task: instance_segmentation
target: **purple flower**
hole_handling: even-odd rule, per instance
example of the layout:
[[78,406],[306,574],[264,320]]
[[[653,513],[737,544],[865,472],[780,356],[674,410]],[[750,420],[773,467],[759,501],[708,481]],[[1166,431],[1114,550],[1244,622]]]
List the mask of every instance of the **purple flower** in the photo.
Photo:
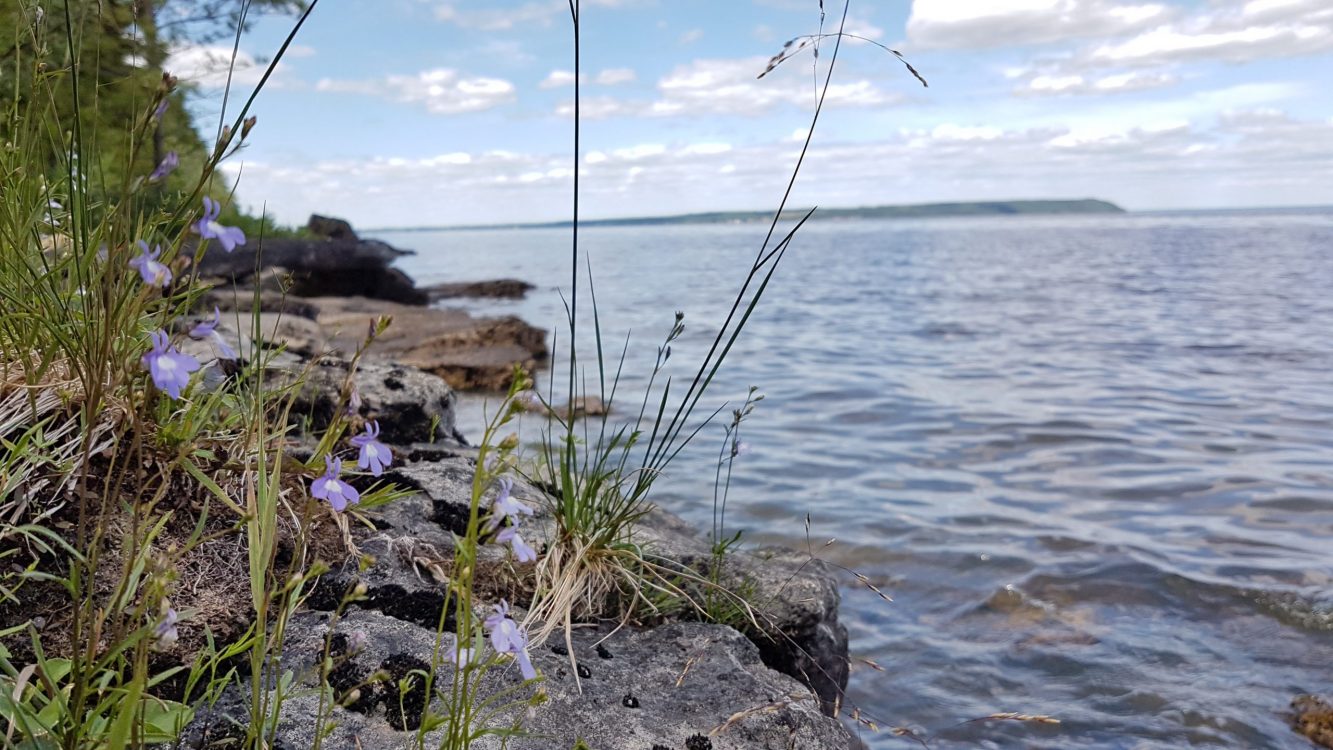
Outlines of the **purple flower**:
[[473,658],[473,649],[469,648],[459,648],[455,645],[451,645],[446,653],[446,659],[460,669],[465,667],[470,664]]
[[160,120],[167,110],[171,101],[168,98],[164,97],[160,103],[156,107],[152,116],[154,120]]
[[150,334],[152,349],[141,358],[143,368],[148,370],[155,385],[173,399],[180,399],[181,389],[188,385],[191,373],[201,368],[199,362],[191,356],[182,353],[170,345],[168,335],[161,329]]
[[178,639],[178,612],[173,608],[167,608],[160,623],[154,629],[157,648],[170,648]]
[[533,509],[511,496],[512,480],[506,477],[499,480],[500,493],[492,503],[491,510],[491,515],[486,525],[487,529],[492,531],[498,527],[503,519],[512,519],[516,524],[519,514],[533,515]]
[[485,620],[484,625],[490,632],[491,644],[497,652],[513,655],[517,659],[525,681],[536,678],[537,674],[531,663],[527,650],[527,635],[523,628],[508,616],[508,603],[502,600],[500,604],[495,606],[495,613]]
[[217,239],[222,244],[225,251],[232,252],[237,245],[246,245],[246,239],[242,230],[236,227],[223,226],[217,222],[221,209],[220,204],[205,195],[203,199],[204,207],[204,216],[192,226],[203,239]]
[[372,421],[367,425],[365,433],[353,437],[350,441],[352,445],[359,448],[358,467],[364,470],[369,469],[374,476],[379,477],[392,460],[391,450],[377,439],[380,433],[377,421]]
[[518,532],[516,526],[508,526],[496,536],[496,541],[510,544],[515,557],[520,563],[535,562],[537,558],[537,552],[526,543]]
[[148,244],[143,240],[138,240],[137,243],[141,249],[141,255],[129,260],[129,266],[138,270],[144,283],[149,285],[163,287],[171,283],[173,276],[169,268],[157,260],[162,251],[160,245],[155,247],[150,251]]
[[350,418],[358,415],[362,405],[362,400],[358,389],[353,385],[346,408],[346,415]]
[[179,164],[179,158],[177,152],[169,150],[148,178],[148,182],[157,182],[163,179],[176,169]]
[[359,503],[359,493],[352,487],[338,478],[341,472],[341,460],[325,455],[326,473],[322,476],[314,480],[311,486],[311,494],[317,498],[326,500],[335,511],[340,512],[344,511],[348,503]]
[[213,318],[199,323],[188,331],[190,338],[199,341],[209,340],[218,351],[219,359],[234,360],[238,357],[235,352],[215,329],[220,323],[220,310],[215,306]]

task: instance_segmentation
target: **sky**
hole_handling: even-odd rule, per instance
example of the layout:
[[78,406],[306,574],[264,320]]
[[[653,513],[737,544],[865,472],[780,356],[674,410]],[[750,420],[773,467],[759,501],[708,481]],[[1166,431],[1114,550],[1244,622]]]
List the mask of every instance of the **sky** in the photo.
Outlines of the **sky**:
[[[1325,87],[1333,66],[1333,0],[851,0],[843,31],[900,51],[930,84],[924,88],[887,50],[850,36],[844,40],[791,206],[852,206],[971,200],[1102,198],[1132,210],[1148,210],[1333,204],[1333,103]],[[299,225],[313,212],[345,217],[358,227],[439,226],[569,219],[575,163],[573,29],[566,0],[321,0],[255,103],[259,123],[227,168],[242,204]],[[785,41],[821,32],[820,0],[583,0],[581,10],[581,214],[585,218],[661,215],[720,210],[770,210],[778,204],[807,132],[835,39],[823,37],[817,61],[809,45],[758,79]],[[178,47],[167,65],[192,84],[191,111],[204,132],[216,130],[228,43]],[[242,42],[232,86],[247,94],[295,21],[291,16],[261,17]],[[841,0],[825,0],[824,34],[843,24]]]

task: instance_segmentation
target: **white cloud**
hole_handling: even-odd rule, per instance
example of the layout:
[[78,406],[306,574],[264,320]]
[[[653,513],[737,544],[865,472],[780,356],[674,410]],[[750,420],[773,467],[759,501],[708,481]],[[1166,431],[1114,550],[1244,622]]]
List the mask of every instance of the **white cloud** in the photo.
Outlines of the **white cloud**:
[[[1154,115],[1142,122],[1011,129],[965,121],[901,131],[871,142],[819,143],[810,153],[793,205],[842,205],[982,199],[1102,197],[1137,208],[1333,202],[1333,187],[1325,177],[1333,167],[1333,119],[1300,120],[1271,107],[1246,107],[1214,117],[1191,120]],[[449,224],[560,219],[575,166],[566,154],[485,151],[412,158],[323,161],[300,165],[245,164],[240,194],[248,200],[282,207],[281,220],[300,223],[309,212],[335,213],[363,225]],[[591,216],[766,207],[795,159],[798,146],[785,141],[741,146],[705,141],[672,145],[648,142],[586,153],[579,168]]]
[[1028,96],[1109,94],[1139,91],[1175,85],[1181,79],[1177,75],[1159,72],[1123,72],[1096,77],[1090,77],[1080,74],[1035,75],[1014,90],[1016,94]]
[[439,68],[420,72],[414,75],[390,75],[378,80],[349,80],[322,79],[315,85],[318,91],[352,93],[382,97],[396,102],[418,104],[435,114],[456,114],[486,110],[514,100],[516,88],[507,80],[485,77],[462,77],[456,70]]
[[637,77],[635,71],[629,68],[609,68],[599,72],[595,80],[597,84],[604,85],[617,85],[635,81]]
[[1101,44],[1083,55],[1083,61],[1090,65],[1158,65],[1171,62],[1203,59],[1243,62],[1266,58],[1295,56],[1333,50],[1333,3],[1323,18],[1301,19],[1252,24],[1235,23],[1246,18],[1213,18],[1187,26],[1167,25],[1138,35],[1125,41]]
[[[233,65],[233,48],[228,45],[183,45],[171,51],[164,65],[165,70],[185,81],[206,89],[221,89],[227,85],[229,70],[232,87],[253,87],[259,83],[268,65],[259,61],[255,56],[243,50],[236,51]],[[278,63],[266,86],[279,87],[292,82],[282,80],[280,76],[287,71],[285,64]]]
[[[543,81],[539,82],[539,88],[544,89],[548,89],[565,87],[574,85],[575,79],[575,75],[572,71],[562,70],[552,70]],[[580,76],[579,81],[586,83],[586,76]]]
[[920,47],[977,48],[1041,44],[1081,37],[1107,37],[1141,30],[1163,23],[1173,15],[1165,4],[1152,2],[1117,2],[1113,0],[913,0],[907,27],[908,39]]
[[702,39],[704,35],[704,30],[696,28],[687,31],[680,35],[678,42],[683,45],[689,45]]
[[[586,98],[582,103],[582,116],[590,120],[617,116],[645,117],[715,115],[761,115],[781,105],[814,106],[819,92],[799,66],[783,67],[762,79],[755,78],[759,71],[763,71],[768,57],[723,59],[699,59],[677,67],[657,82],[658,98],[651,100],[620,99],[609,97]],[[874,81],[864,80],[832,82],[824,99],[827,106],[875,107],[896,103],[902,97],[881,89]],[[568,116],[573,114],[573,103],[563,103],[557,109],[557,115]]]
[[[884,37],[884,30],[876,26],[868,20],[849,14],[845,20],[842,29],[844,33],[868,39],[876,40]],[[826,31],[832,32],[837,30],[837,25],[827,27]]]
[[[1006,76],[1023,80],[1014,92],[1020,95],[1081,94],[1105,94],[1171,86],[1183,79],[1176,70],[1188,63],[1207,61],[1242,63],[1257,60],[1324,53],[1333,50],[1333,3],[1326,0],[1217,0],[1205,11],[1174,17],[1153,27],[1125,33],[1108,27],[1102,41],[1092,41],[1081,48],[1036,62],[1030,66],[1006,71]],[[1097,73],[1109,69],[1116,72]]]
[[[454,24],[464,28],[486,31],[502,31],[529,24],[549,26],[558,20],[568,23],[570,10],[567,0],[532,0],[510,8],[486,8],[478,9],[462,7],[466,3],[454,2],[444,2],[436,5],[434,13],[438,20]],[[622,7],[631,4],[632,0],[581,0],[584,7]]]

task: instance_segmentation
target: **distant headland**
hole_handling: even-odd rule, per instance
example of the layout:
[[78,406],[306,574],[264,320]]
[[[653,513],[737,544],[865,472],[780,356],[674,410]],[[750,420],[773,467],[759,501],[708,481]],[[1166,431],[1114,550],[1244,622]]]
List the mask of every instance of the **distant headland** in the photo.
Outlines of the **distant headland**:
[[[1095,199],[1072,200],[1032,200],[953,202],[873,206],[849,208],[819,208],[811,220],[846,219],[897,219],[1013,215],[1086,214],[1127,213],[1124,209],[1111,202]],[[764,221],[771,219],[773,213],[764,211],[722,211],[675,215],[583,220],[581,226],[622,226],[733,223]],[[569,221],[441,226],[389,227],[366,231],[375,232],[451,231],[458,230],[539,228],[559,228],[571,226]],[[783,212],[782,220],[797,220],[804,216],[810,209],[790,209]]]

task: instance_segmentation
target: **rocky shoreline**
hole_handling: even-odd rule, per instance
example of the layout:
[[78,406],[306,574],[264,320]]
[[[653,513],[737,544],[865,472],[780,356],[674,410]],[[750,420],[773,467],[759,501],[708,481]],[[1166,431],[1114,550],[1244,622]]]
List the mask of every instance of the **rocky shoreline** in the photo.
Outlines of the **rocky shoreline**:
[[[429,308],[418,301],[467,294],[513,295],[527,292],[522,282],[444,285],[423,291],[390,265],[401,251],[357,238],[347,225],[314,217],[311,226],[332,235],[329,239],[284,241],[270,257],[282,265],[265,271],[208,265],[202,272],[219,279],[209,303],[249,313],[250,295],[231,293],[230,285],[261,289],[261,335],[266,345],[285,345],[287,364],[308,374],[295,408],[316,431],[333,416],[351,355],[376,317],[391,314],[394,323],[369,346],[355,376],[360,418],[378,421],[382,438],[400,458],[384,478],[412,493],[372,513],[375,528],[353,528],[352,540],[374,564],[351,562],[325,575],[288,631],[281,660],[305,689],[287,700],[277,732],[278,747],[310,747],[317,728],[319,674],[326,638],[358,646],[344,652],[329,685],[337,693],[383,670],[392,680],[358,688],[357,698],[334,710],[323,748],[401,747],[417,733],[426,699],[421,684],[409,699],[397,693],[428,669],[460,522],[466,523],[476,454],[454,425],[455,390],[496,390],[507,386],[515,364],[531,369],[546,361],[545,332],[514,318],[474,318],[464,311]],[[839,587],[818,562],[781,548],[729,554],[723,580],[745,594],[755,613],[728,625],[675,618],[618,629],[615,623],[586,623],[574,630],[572,655],[563,641],[537,646],[532,658],[543,674],[544,704],[519,710],[526,736],[508,740],[516,748],[623,748],[700,750],[704,748],[854,748],[862,745],[838,717],[848,672],[847,632],[838,620]],[[656,508],[635,527],[635,539],[646,555],[682,570],[699,570],[711,560],[711,545],[683,520]],[[179,746],[213,747],[244,720],[244,701],[233,695],[197,717]],[[488,599],[507,598],[521,614],[525,595],[512,578],[525,572],[492,549],[478,561],[478,593]],[[541,512],[527,525],[538,550],[554,535],[553,519]],[[337,616],[339,597],[360,583],[366,597]],[[517,679],[512,673],[488,677],[482,694],[493,694]],[[540,490],[518,483],[513,495],[541,509]],[[485,738],[474,747],[501,747],[498,738]],[[447,681],[453,665],[444,665],[434,678]],[[347,290],[352,296],[331,296],[330,289]]]

